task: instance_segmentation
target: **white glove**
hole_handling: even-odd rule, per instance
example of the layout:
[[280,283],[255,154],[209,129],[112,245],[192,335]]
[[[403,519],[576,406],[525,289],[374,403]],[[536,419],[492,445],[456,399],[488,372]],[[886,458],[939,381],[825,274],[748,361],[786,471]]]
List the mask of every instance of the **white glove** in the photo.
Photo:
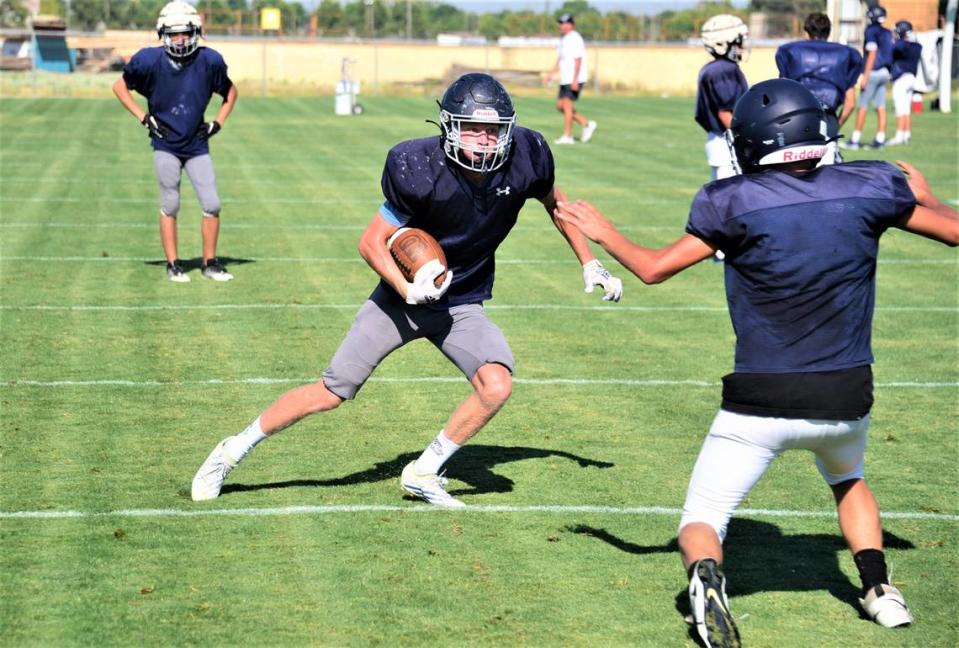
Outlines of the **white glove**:
[[604,292],[603,300],[617,302],[621,299],[623,291],[623,285],[621,280],[611,275],[596,258],[583,265],[584,292],[588,293],[592,293],[596,285],[602,286]]
[[447,270],[438,260],[432,259],[425,264],[416,272],[413,283],[406,283],[407,290],[405,300],[407,304],[414,305],[434,303],[442,297],[449,287],[453,275],[452,271],[448,272],[445,281],[437,288],[433,281]]

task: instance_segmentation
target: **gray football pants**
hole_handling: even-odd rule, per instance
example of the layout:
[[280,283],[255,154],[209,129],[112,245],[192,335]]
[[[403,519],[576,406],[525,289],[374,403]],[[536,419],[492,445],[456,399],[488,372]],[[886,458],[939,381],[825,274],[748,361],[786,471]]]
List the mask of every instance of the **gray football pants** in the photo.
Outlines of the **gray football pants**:
[[180,192],[181,170],[185,170],[198,197],[204,216],[218,217],[222,206],[217,191],[215,174],[210,154],[205,154],[184,160],[168,152],[155,150],[153,154],[156,174],[160,190],[160,209],[162,214],[171,217],[176,217],[180,207]]

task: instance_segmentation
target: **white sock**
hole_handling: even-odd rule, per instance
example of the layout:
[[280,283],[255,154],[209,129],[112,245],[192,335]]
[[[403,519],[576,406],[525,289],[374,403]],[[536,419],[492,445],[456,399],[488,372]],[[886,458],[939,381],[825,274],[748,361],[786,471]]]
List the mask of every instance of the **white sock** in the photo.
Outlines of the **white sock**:
[[420,457],[416,460],[415,467],[416,472],[422,474],[431,474],[438,473],[443,464],[457,451],[460,449],[461,445],[455,443],[445,436],[445,431],[441,430],[437,436],[423,452]]
[[905,132],[901,130],[897,129],[894,139],[896,141],[900,141],[898,142],[904,141],[905,137]]
[[857,143],[860,142],[862,132],[858,130],[854,130],[852,133],[851,138],[851,142]]
[[229,456],[237,461],[243,459],[253,447],[269,437],[262,432],[259,416],[249,426],[240,433],[235,436],[229,438],[225,444],[224,449]]
[[875,141],[879,143],[883,143],[885,141],[886,137],[884,132],[877,132],[875,136]]

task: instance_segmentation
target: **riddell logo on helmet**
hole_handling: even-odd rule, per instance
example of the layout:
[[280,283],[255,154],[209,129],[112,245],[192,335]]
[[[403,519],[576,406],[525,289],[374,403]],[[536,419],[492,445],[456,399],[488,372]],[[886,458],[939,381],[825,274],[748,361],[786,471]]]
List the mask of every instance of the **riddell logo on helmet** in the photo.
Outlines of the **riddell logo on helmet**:
[[475,109],[472,115],[473,119],[482,118],[487,118],[497,120],[500,116],[498,112],[494,109],[482,109]]
[[825,147],[816,147],[814,148],[806,148],[793,151],[788,150],[783,152],[782,161],[787,162],[821,158],[825,153]]

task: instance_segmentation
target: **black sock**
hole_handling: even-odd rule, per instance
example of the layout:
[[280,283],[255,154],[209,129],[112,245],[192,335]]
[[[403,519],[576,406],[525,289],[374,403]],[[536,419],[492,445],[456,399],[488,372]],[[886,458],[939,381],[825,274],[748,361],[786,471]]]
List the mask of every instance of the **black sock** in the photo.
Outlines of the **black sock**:
[[853,556],[863,584],[863,591],[865,592],[879,584],[888,584],[888,579],[887,568],[883,551],[878,549],[864,549]]
[[692,580],[694,574],[697,566],[699,563],[708,561],[713,563],[715,565],[717,564],[715,560],[711,558],[703,558],[690,564],[687,568],[687,574],[688,580]]

